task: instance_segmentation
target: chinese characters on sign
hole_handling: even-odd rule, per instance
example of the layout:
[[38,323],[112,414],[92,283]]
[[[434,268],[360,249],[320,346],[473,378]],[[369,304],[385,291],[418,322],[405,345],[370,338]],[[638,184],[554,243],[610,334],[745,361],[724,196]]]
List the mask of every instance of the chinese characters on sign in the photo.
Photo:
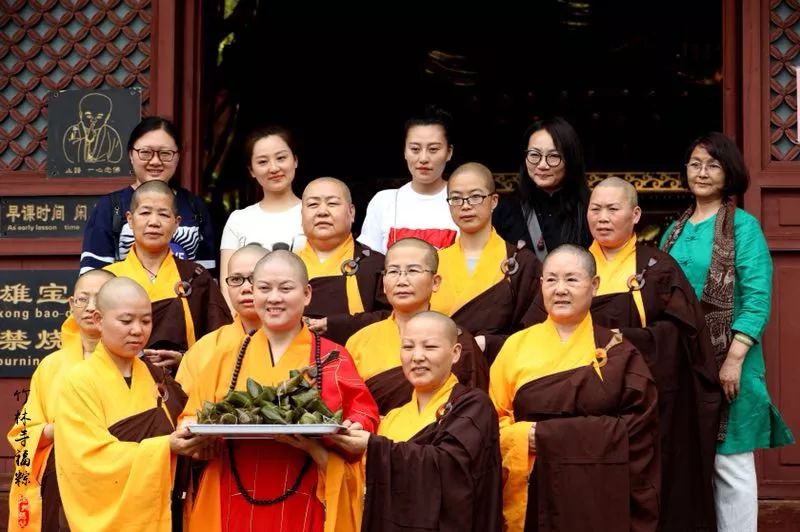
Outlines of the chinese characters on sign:
[[50,270],[24,271],[2,270],[0,274],[0,377],[30,377],[41,359],[47,354],[61,347],[61,326],[69,314],[68,297],[77,275],[74,270]]
[[88,215],[98,200],[98,196],[44,196],[40,197],[8,197],[0,199],[0,237],[26,238],[82,236],[88,219]]
[[30,473],[29,469],[31,464],[27,448],[27,441],[30,437],[27,432],[27,423],[30,419],[27,414],[25,403],[27,400],[28,390],[18,390],[13,393],[19,404],[20,398],[24,393],[24,400],[21,407],[15,414],[14,424],[20,426],[20,432],[14,440],[16,444],[15,463],[17,467],[15,472],[13,481],[16,486],[23,486],[29,483],[29,477]]
[[47,175],[54,178],[69,177],[120,177],[133,175],[126,152],[126,147],[130,133],[139,121],[141,113],[141,93],[138,88],[125,89],[93,90],[69,90],[50,93],[48,103],[48,140]]

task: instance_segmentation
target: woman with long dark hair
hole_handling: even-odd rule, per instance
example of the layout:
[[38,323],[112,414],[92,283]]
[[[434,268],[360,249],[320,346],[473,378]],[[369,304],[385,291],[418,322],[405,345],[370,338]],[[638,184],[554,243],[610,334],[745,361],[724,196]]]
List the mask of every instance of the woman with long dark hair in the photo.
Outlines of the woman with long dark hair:
[[574,244],[587,247],[591,242],[586,216],[589,195],[581,143],[574,128],[563,118],[556,117],[535,122],[525,131],[521,153],[519,180],[516,195],[503,198],[493,214],[493,224],[499,235],[509,242],[523,241],[542,259],[553,249],[564,243]]

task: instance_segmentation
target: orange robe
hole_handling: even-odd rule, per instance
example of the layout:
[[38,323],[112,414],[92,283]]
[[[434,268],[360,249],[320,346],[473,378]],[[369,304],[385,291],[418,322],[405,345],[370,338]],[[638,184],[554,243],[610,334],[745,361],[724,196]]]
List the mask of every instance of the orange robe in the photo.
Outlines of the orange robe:
[[[244,488],[256,499],[271,499],[280,496],[295,482],[306,460],[307,453],[288,445],[269,440],[238,440],[227,444],[221,455],[209,462],[203,474],[190,516],[189,531],[222,530],[226,531],[251,530],[269,530],[277,532],[313,531],[342,532],[359,530],[363,505],[364,474],[361,461],[349,462],[336,452],[330,452],[327,467],[323,472],[313,462],[303,476],[295,493],[275,505],[253,506],[241,496],[231,468],[231,452]],[[322,338],[320,355],[324,359],[334,348],[340,352],[339,359],[323,367],[322,399],[332,411],[343,409],[343,418],[361,423],[367,431],[375,432],[378,424],[377,407],[344,348]],[[312,334],[304,326],[277,364],[273,364],[266,334],[262,329],[253,336],[245,352],[236,386],[237,390],[245,390],[248,376],[264,385],[274,385],[287,378],[290,370],[305,367],[314,363],[314,343]],[[220,346],[199,376],[191,393],[184,414],[191,417],[201,408],[204,400],[219,401],[227,395],[240,346],[233,348]]]

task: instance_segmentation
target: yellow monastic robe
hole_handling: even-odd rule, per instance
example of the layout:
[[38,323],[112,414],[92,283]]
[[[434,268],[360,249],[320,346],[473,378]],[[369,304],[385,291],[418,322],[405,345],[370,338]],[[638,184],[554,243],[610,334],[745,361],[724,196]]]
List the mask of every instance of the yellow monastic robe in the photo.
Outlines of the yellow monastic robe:
[[236,315],[233,323],[225,325],[199,339],[185,354],[181,361],[175,380],[179,383],[187,395],[191,395],[191,391],[197,379],[213,356],[216,351],[223,350],[227,351],[239,348],[247,335],[240,317]]
[[[114,263],[103,268],[120,277],[127,277],[137,282],[147,293],[149,298],[152,303],[167,299],[173,299],[177,297],[175,287],[181,280],[174,257],[171,251],[168,252],[158,271],[155,279],[151,281],[148,273],[142,265],[136,254],[136,246],[134,245],[124,261]],[[194,325],[187,298],[183,297],[181,299],[185,322],[187,345],[191,347],[196,341]]]
[[388,318],[372,324],[360,330],[347,341],[346,348],[352,357],[360,376],[366,381],[374,376],[383,372],[401,366],[399,354],[400,354],[401,342],[399,328],[393,315]]
[[[298,254],[306,266],[309,276],[309,280],[321,277],[342,276],[341,263],[354,258],[355,248],[355,243],[352,235],[348,235],[347,239],[339,246],[325,259],[321,260],[308,242]],[[358,285],[356,275],[349,275],[345,281],[348,309],[351,315],[364,312],[364,308]]]
[[[138,443],[120,441],[109,432],[109,427],[120,421],[157,406],[156,385],[145,363],[138,359],[133,359],[130,387],[101,342],[85,363],[76,366],[64,377],[57,407],[55,429],[57,475],[64,509],[72,531],[110,531],[119,532],[160,531],[169,532],[171,528],[170,498],[175,460],[170,451],[169,436],[150,437]],[[162,405],[169,420],[169,411]]]
[[602,377],[596,358],[596,349],[592,318],[589,314],[566,342],[562,342],[554,324],[551,319],[514,334],[506,341],[491,368],[489,394],[497,410],[500,426],[500,438],[504,483],[503,491],[504,519],[510,530],[523,530],[527,506],[528,478],[535,457],[529,453],[529,434],[532,422],[514,422],[513,403],[517,390],[526,383],[554,374],[593,364],[598,375]]
[[379,428],[378,434],[386,437],[395,442],[406,442],[437,419],[437,412],[448,402],[453,389],[458,382],[456,376],[451,373],[449,377],[420,412],[418,402],[416,389],[413,393],[411,401],[401,407],[393,409],[384,417]]
[[[637,273],[636,268],[636,257],[637,237],[635,233],[611,261],[607,260],[600,245],[594,240],[589,249],[595,259],[597,267],[597,273],[600,278],[600,284],[596,296],[630,292],[627,280]],[[643,300],[640,290],[634,290],[632,295],[641,319],[641,326],[646,327],[646,318]]]
[[[329,452],[327,468],[323,471],[317,468],[318,479],[316,496],[325,506],[325,532],[354,532],[360,529],[364,487],[364,471],[360,462],[348,463],[337,452]],[[288,371],[308,366],[310,361],[312,336],[308,329],[303,327],[291,345],[281,357],[276,365],[272,366],[267,337],[263,328],[254,334],[246,350],[237,382],[237,390],[245,390],[247,378],[252,378],[263,385],[275,385],[288,378]],[[218,346],[202,372],[198,375],[184,411],[184,417],[195,416],[205,400],[217,402],[227,395],[240,346]],[[223,452],[221,456],[209,462],[204,471],[191,513],[188,531],[202,532],[221,529],[220,486],[222,474],[222,460],[227,460],[227,452]],[[269,480],[269,472],[265,472],[265,479]]]
[[[25,497],[31,506],[41,505],[41,500],[29,501],[34,496],[41,496],[40,490],[46,463],[53,449],[53,442],[44,443],[41,439],[45,424],[54,423],[57,400],[63,377],[68,370],[76,364],[83,361],[83,347],[80,335],[80,330],[74,318],[70,315],[61,327],[61,348],[45,357],[39,364],[31,379],[27,401],[19,413],[25,416],[12,427],[7,436],[15,456],[23,457],[28,460],[30,465],[26,467],[23,462],[16,467],[9,496],[9,531],[29,531],[40,530],[42,513],[37,516],[32,512],[27,525],[23,528],[19,527],[18,513],[21,496]],[[18,484],[14,481],[19,475],[23,478],[27,473],[28,485]],[[20,437],[23,428],[28,438]]]
[[439,290],[431,296],[431,309],[450,316],[470,301],[503,280],[504,274],[501,269],[501,265],[507,258],[506,243],[493,229],[473,271],[469,270],[466,257],[461,246],[461,237],[452,245],[438,251],[439,257],[439,267],[438,272],[442,278]]

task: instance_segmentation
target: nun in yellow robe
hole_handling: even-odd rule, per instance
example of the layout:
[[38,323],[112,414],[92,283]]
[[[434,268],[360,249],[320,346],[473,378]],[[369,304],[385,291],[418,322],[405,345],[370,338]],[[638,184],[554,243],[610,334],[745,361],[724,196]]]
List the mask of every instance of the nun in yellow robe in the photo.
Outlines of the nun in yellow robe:
[[8,440],[14,451],[16,466],[9,496],[9,516],[8,531],[58,530],[62,514],[61,503],[55,471],[54,434],[56,404],[63,375],[71,368],[89,356],[99,340],[99,331],[91,319],[95,308],[95,296],[102,285],[114,276],[105,270],[91,270],[79,278],[75,285],[73,294],[69,299],[71,314],[61,327],[61,348],[45,357],[38,366],[31,379],[28,398],[8,436]]
[[172,527],[170,500],[176,460],[173,453],[192,454],[192,446],[205,444],[203,440],[190,438],[175,432],[175,422],[187,398],[165,371],[138,357],[151,331],[152,313],[147,295],[133,280],[118,277],[107,282],[98,294],[95,320],[101,332],[101,340],[88,360],[77,365],[64,376],[56,407],[56,469],[64,509],[70,529],[74,531],[169,531]]

